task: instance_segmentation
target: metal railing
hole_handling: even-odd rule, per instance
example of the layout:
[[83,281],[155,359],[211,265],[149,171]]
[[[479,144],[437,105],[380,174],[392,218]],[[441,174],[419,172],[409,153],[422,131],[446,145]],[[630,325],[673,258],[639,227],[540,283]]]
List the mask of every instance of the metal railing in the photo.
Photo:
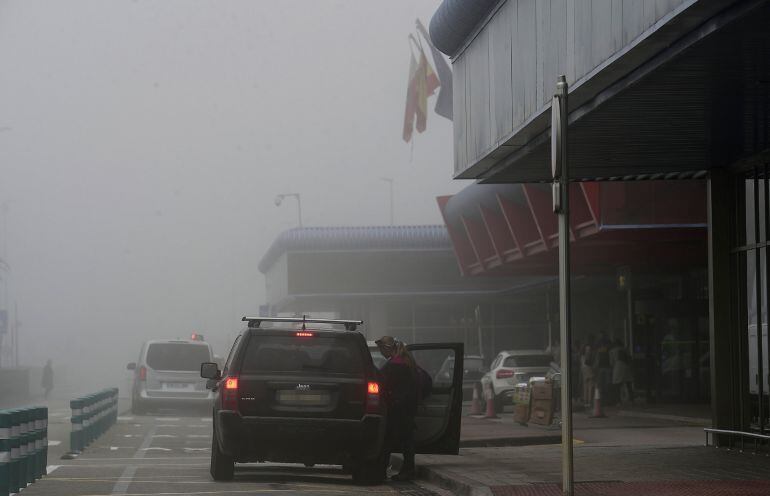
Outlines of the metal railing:
[[0,410],[0,496],[7,496],[11,493],[17,493],[28,485],[46,475],[48,444],[47,436],[48,420],[48,409],[44,407],[27,407],[25,408]]
[[721,447],[717,435],[723,435],[732,438],[740,438],[740,449],[742,452],[745,448],[745,440],[749,439],[753,441],[754,448],[754,452],[757,452],[761,442],[762,444],[770,442],[770,435],[761,434],[750,432],[711,428],[704,428],[706,439],[705,445],[709,447],[709,436],[711,436],[712,443],[716,447]]

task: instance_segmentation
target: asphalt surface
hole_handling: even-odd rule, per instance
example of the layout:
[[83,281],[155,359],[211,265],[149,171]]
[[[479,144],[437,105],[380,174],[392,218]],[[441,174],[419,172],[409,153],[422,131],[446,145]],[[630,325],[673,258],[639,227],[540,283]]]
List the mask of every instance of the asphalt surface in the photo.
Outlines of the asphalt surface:
[[[247,494],[262,495],[287,494],[347,495],[368,494],[422,496],[437,494],[427,488],[413,483],[387,483],[379,486],[357,487],[339,467],[329,466],[307,468],[301,465],[267,464],[236,465],[235,481],[229,482],[215,482],[208,476],[211,441],[211,419],[203,416],[187,417],[172,414],[139,416],[125,414],[119,417],[118,423],[74,460],[61,460],[57,455],[66,451],[67,439],[54,439],[62,443],[50,447],[49,464],[49,475],[23,490],[23,496],[161,495],[230,495]],[[63,438],[66,431],[63,424],[56,434]]]

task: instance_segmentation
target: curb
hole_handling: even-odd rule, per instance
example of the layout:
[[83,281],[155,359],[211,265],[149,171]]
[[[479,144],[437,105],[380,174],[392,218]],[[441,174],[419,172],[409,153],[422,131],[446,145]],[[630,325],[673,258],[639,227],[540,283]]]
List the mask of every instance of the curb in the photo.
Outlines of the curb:
[[698,417],[677,416],[677,415],[651,413],[647,412],[642,412],[631,410],[619,410],[614,413],[614,415],[624,417],[631,417],[652,419],[672,421],[694,425],[708,427],[712,426],[712,421],[709,419]]
[[555,444],[561,444],[561,433],[556,434],[546,434],[534,436],[518,437],[486,438],[461,440],[459,444],[460,448],[474,448],[497,447],[510,447]]
[[[416,467],[417,473],[417,479],[427,482],[449,491],[454,495],[463,496],[493,496],[491,488],[459,475],[445,473],[429,466],[425,466],[418,463]],[[399,470],[403,461],[401,454],[393,454],[391,457],[391,467],[395,470]]]

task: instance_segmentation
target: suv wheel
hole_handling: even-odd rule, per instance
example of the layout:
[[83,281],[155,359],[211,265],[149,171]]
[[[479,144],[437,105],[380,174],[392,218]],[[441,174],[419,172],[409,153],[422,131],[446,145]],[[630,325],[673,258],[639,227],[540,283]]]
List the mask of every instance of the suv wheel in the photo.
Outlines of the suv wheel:
[[233,458],[222,453],[219,448],[219,444],[217,441],[217,434],[215,429],[212,436],[212,446],[211,453],[210,474],[215,481],[228,481],[233,479],[234,475],[234,462]]
[[375,459],[362,462],[351,467],[352,476],[354,483],[358,484],[373,485],[382,483],[386,478],[387,467],[389,457],[387,453],[383,453]]

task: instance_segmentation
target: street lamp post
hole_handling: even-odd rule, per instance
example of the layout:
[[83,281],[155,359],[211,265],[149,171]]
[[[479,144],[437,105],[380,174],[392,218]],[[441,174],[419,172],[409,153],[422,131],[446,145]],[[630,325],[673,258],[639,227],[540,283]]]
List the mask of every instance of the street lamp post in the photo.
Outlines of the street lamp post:
[[571,393],[572,386],[571,367],[571,284],[569,224],[570,220],[569,203],[569,178],[567,137],[568,127],[568,86],[565,75],[561,75],[558,79],[556,91],[552,100],[551,149],[551,161],[553,186],[553,211],[558,215],[559,279],[561,364],[562,453],[562,491],[564,496],[574,496],[573,435]]
[[389,183],[389,197],[390,205],[389,203],[390,209],[390,225],[393,226],[394,224],[394,194],[393,190],[394,180],[393,178],[385,177],[380,177],[381,180]]
[[274,202],[277,207],[281,205],[284,198],[288,197],[292,197],[296,199],[298,203],[298,227],[302,228],[303,226],[302,220],[301,199],[299,193],[286,193],[284,194],[278,194],[275,198]]

